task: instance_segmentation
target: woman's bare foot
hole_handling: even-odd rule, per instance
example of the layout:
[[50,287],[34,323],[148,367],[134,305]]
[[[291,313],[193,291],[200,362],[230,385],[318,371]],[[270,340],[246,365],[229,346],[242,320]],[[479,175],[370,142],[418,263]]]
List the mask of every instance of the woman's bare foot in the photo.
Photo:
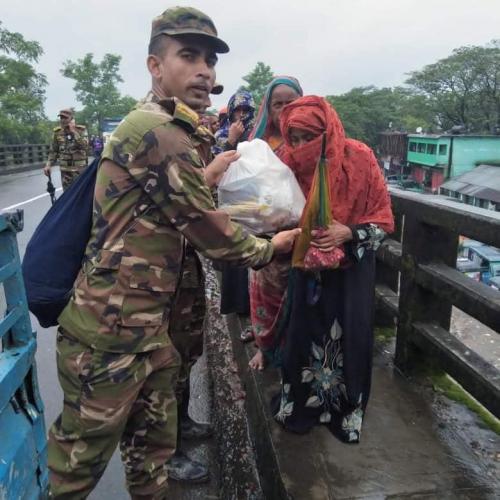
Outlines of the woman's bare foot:
[[264,368],[265,363],[264,360],[264,355],[263,353],[259,348],[257,352],[249,362],[249,365],[251,369],[262,371]]

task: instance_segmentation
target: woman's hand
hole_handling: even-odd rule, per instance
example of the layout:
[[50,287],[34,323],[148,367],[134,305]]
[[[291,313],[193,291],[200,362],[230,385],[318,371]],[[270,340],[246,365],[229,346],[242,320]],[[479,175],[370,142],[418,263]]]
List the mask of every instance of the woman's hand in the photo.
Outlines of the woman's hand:
[[217,155],[214,159],[205,169],[205,178],[206,184],[210,187],[218,184],[221,178],[226,171],[229,167],[231,163],[237,160],[241,155],[234,150],[230,150],[232,151],[223,152]]
[[243,123],[239,120],[230,125],[228,133],[228,141],[231,145],[235,147],[237,144],[240,138],[243,134],[245,130]]
[[328,252],[353,239],[352,231],[349,227],[342,224],[337,221],[333,220],[329,227],[327,229],[311,231],[312,238],[311,245],[325,252]]

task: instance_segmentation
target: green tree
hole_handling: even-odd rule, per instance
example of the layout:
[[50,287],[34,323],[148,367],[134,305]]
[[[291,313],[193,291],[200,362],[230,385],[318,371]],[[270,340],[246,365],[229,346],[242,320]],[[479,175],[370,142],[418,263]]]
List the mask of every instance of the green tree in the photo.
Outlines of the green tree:
[[333,105],[341,119],[348,137],[354,138],[366,143],[373,147],[377,145],[379,133],[390,128],[394,130],[413,131],[419,126],[431,131],[433,127],[433,114],[427,102],[426,98],[402,87],[379,89],[373,86],[353,88],[347,93],[336,96],[327,96],[327,100]]
[[468,46],[455,49],[451,55],[432,64],[425,66],[422,70],[412,72],[407,82],[414,90],[429,99],[438,121],[441,127],[446,130],[455,125],[463,125],[469,132],[495,132],[500,125],[500,40],[495,40],[485,46]]
[[33,65],[37,62],[44,51],[38,42],[26,40],[21,33],[7,31],[0,23],[0,143],[12,144],[46,142],[48,138],[48,124],[44,112],[45,91],[47,84],[46,76],[37,72]]
[[102,120],[107,117],[114,117],[126,115],[135,104],[136,100],[129,96],[121,96],[117,84],[123,81],[119,73],[119,68],[121,60],[121,56],[113,54],[105,54],[101,62],[95,62],[93,53],[88,53],[82,58],[75,62],[70,60],[64,62],[61,71],[62,75],[75,81],[73,89],[76,93],[77,100],[85,107],[77,115],[77,119],[82,123],[86,124],[91,133],[97,133],[101,128]]
[[257,107],[260,105],[267,86],[274,77],[271,67],[259,61],[250,73],[243,77],[243,80],[248,84],[241,87],[241,89],[246,90],[251,93],[255,101]]

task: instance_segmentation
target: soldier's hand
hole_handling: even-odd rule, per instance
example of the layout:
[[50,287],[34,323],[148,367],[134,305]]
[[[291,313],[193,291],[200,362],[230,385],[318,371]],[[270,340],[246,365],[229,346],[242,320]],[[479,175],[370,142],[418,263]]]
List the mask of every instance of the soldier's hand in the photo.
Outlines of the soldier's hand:
[[217,155],[211,163],[206,167],[205,172],[205,179],[208,186],[211,187],[218,184],[221,178],[226,171],[229,167],[231,163],[237,160],[241,155],[234,150],[224,152]]
[[43,169],[44,174],[48,177],[50,176],[51,168],[51,166],[47,164]]
[[283,231],[276,234],[271,240],[271,242],[274,248],[274,253],[277,254],[289,253],[292,250],[295,239],[301,232],[301,228],[295,228],[295,229]]
[[76,123],[74,117],[68,124],[68,128],[69,132],[74,133],[76,129]]

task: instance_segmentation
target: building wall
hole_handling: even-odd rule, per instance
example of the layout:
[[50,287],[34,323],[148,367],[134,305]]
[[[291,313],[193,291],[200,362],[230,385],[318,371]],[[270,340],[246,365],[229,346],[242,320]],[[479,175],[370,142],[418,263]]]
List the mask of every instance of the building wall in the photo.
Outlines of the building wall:
[[440,137],[438,143],[438,164],[443,165],[446,171],[445,176],[447,176],[447,172],[449,161],[450,156],[451,138],[449,137]]
[[424,182],[425,172],[423,168],[421,167],[415,166],[412,171],[412,176],[417,182],[422,183]]
[[482,137],[477,137],[457,136],[453,138],[452,166],[449,177],[454,177],[460,175],[473,169],[478,162],[485,163],[489,161],[500,161],[500,136]]
[[463,194],[457,191],[449,191],[451,190],[441,188],[439,194],[453,198],[455,198],[463,203],[494,211],[500,211],[500,203],[492,202],[488,200],[470,196],[463,195]]
[[449,164],[449,159],[450,147],[449,149],[450,139],[447,137],[431,136],[413,135],[409,135],[408,153],[407,158],[410,163],[418,164],[429,167],[437,167],[444,168]]
[[408,148],[408,162],[415,163],[431,167],[437,165],[437,155],[436,153],[438,138],[431,138],[423,136],[410,136]]
[[440,185],[444,182],[444,171],[440,170],[433,169],[431,183],[431,191],[434,193],[438,193]]

